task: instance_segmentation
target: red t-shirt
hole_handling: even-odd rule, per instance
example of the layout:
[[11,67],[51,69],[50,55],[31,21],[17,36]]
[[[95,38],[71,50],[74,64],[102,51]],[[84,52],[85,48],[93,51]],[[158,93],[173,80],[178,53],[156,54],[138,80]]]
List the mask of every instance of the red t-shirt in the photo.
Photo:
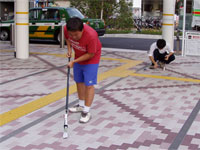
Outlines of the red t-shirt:
[[81,64],[98,64],[100,60],[101,52],[101,48],[102,46],[98,37],[98,35],[96,31],[88,25],[84,24],[83,32],[82,35],[81,39],[77,41],[72,39],[68,34],[66,26],[64,28],[64,32],[65,38],[69,40],[75,52],[75,59],[80,57],[81,56],[87,53],[94,53],[94,55],[91,59],[84,61],[78,63]]

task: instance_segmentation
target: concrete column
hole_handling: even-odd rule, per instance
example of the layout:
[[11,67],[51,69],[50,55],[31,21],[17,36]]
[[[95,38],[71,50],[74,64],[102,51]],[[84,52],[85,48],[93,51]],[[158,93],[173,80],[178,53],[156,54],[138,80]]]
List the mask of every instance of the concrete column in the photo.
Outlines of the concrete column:
[[162,38],[166,40],[167,44],[168,42],[170,46],[173,50],[174,46],[174,21],[175,5],[175,0],[163,0],[163,15],[162,32]]
[[16,0],[16,12],[15,16],[16,32],[15,30],[16,36],[16,57],[20,59],[28,59],[29,55],[29,15],[28,17],[29,11],[29,1],[27,0]]

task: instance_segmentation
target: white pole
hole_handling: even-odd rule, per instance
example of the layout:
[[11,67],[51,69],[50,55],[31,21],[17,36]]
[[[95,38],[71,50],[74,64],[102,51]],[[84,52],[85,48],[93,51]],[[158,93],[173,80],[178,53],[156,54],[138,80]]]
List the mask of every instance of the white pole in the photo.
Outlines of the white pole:
[[162,32],[162,38],[166,40],[167,43],[169,43],[169,45],[173,50],[174,46],[174,21],[175,5],[175,0],[163,0],[163,15]]
[[101,13],[101,21],[103,18],[103,4],[104,4],[103,0],[102,0],[102,4]]
[[[14,56],[16,59],[16,15],[14,15],[14,25],[13,23],[14,27],[14,38],[13,36],[14,40],[14,49],[15,47],[14,52]],[[14,2],[14,14],[16,14],[16,0]]]
[[29,15],[28,17],[29,9],[29,1],[27,0],[16,0],[16,12],[15,16],[16,32],[16,57],[20,59],[28,59],[29,55]]
[[182,36],[182,56],[185,56],[185,28],[186,14],[186,0],[184,0],[184,4],[183,9],[184,9],[183,16],[183,23]]

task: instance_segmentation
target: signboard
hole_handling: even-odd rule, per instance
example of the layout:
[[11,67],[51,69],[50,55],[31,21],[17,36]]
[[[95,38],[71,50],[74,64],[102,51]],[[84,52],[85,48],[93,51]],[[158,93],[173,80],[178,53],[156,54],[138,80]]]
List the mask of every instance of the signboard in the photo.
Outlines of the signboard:
[[200,41],[200,32],[186,32],[185,47],[186,45],[185,50],[185,55],[187,55],[200,56],[200,43],[199,45]]
[[192,23],[192,27],[199,26],[200,26],[200,0],[194,0],[193,5],[193,14]]

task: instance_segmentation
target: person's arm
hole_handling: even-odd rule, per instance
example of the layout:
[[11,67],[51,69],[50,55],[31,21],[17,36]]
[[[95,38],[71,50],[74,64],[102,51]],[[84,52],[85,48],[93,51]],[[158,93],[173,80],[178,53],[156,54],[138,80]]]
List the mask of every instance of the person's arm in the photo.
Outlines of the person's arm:
[[72,68],[74,64],[75,63],[76,63],[80,62],[85,61],[92,58],[94,55],[94,53],[87,53],[74,60],[69,62],[68,65],[71,69]]
[[174,52],[167,43],[167,47],[168,55],[165,56],[165,60],[168,60],[170,56],[174,54]]
[[68,27],[64,26],[64,35],[67,45],[67,52],[66,57],[69,57],[67,58],[71,57],[72,53],[72,49],[70,41],[68,39],[68,35],[67,28]]
[[150,46],[150,50],[148,52],[149,59],[150,59],[154,66],[154,68],[157,68],[158,66],[157,62],[155,61],[153,55],[154,51],[157,47],[156,48],[156,43],[154,43]]
[[66,39],[67,46],[68,52],[67,50],[67,55],[65,56],[70,57],[71,57],[72,53],[72,50],[71,45],[69,41],[69,40]]
[[165,56],[165,60],[168,60],[170,56],[174,54],[175,53],[171,52],[169,54]]
[[153,57],[154,56],[149,56],[149,57],[151,61],[154,65],[154,68],[157,68],[158,66],[157,61],[156,63]]

